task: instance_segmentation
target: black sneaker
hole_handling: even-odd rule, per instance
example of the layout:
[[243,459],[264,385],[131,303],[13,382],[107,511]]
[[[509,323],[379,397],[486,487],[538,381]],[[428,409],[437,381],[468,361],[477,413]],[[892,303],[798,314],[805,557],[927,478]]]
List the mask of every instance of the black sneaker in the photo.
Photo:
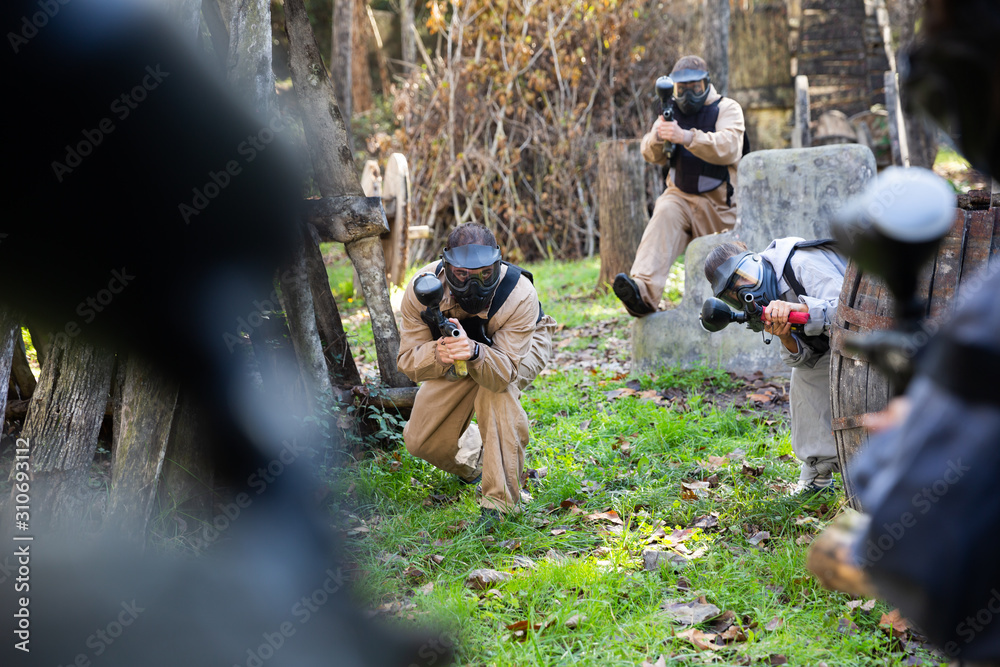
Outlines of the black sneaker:
[[492,533],[493,529],[506,518],[504,514],[498,510],[487,508],[482,508],[479,519],[472,525],[472,530],[478,533]]
[[479,473],[475,478],[471,479],[466,479],[457,474],[456,477],[462,485],[476,485],[480,484],[482,477],[482,473]]
[[814,482],[807,484],[800,484],[797,489],[794,497],[801,502],[826,502],[834,500],[839,496],[839,491],[835,483],[831,481],[828,485],[819,485]]
[[637,286],[633,279],[624,273],[618,273],[613,282],[613,289],[616,295],[625,306],[630,315],[640,317],[651,313],[655,310],[644,302],[641,297]]

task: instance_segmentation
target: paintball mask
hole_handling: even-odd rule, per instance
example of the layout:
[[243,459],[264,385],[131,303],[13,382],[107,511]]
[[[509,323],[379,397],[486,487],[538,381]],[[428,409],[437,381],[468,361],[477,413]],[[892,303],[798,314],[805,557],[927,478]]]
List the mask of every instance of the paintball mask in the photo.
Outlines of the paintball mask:
[[771,265],[756,253],[747,252],[731,257],[717,268],[712,279],[713,294],[735,310],[753,313],[766,307],[772,299],[777,298],[779,293],[777,277]]
[[444,264],[446,281],[459,306],[469,314],[475,314],[483,310],[489,302],[500,281],[501,255],[499,246],[489,246],[470,244],[444,250],[442,257]]
[[[708,72],[703,69],[680,69],[671,73],[670,77],[675,84],[674,99],[681,112],[686,115],[691,115],[700,111],[708,97],[710,80]],[[704,82],[700,92],[696,92],[697,82]]]

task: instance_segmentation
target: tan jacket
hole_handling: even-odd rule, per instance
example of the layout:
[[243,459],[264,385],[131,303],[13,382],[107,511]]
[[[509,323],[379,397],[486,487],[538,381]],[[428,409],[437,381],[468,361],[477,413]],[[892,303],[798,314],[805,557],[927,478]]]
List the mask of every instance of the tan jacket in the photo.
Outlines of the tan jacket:
[[[742,154],[745,125],[743,110],[737,102],[730,98],[723,98],[711,84],[706,104],[711,104],[721,98],[715,132],[708,132],[692,129],[693,137],[691,142],[685,146],[695,156],[711,164],[729,166],[730,181],[735,191],[737,183],[737,167]],[[663,148],[663,142],[656,137],[656,133],[651,130],[641,140],[641,152],[645,160],[653,164],[662,165],[668,163]],[[673,184],[672,175],[668,180],[668,186]]]
[[[497,313],[488,322],[487,333],[494,342],[492,346],[481,345],[478,359],[468,362],[469,376],[482,387],[494,392],[502,392],[517,381],[519,365],[530,349],[539,313],[539,301],[534,286],[523,274],[516,286]],[[401,340],[397,363],[399,369],[415,382],[444,377],[451,366],[439,363],[436,358],[434,340],[427,325],[419,316],[424,308],[415,297],[412,280],[405,291],[401,307]],[[441,273],[441,277],[446,287],[440,308],[446,317],[453,317],[460,320],[473,316],[458,307]],[[419,273],[434,273],[437,262],[426,266]],[[488,307],[474,315],[487,319]],[[501,268],[501,281],[506,274],[508,267],[504,264]]]

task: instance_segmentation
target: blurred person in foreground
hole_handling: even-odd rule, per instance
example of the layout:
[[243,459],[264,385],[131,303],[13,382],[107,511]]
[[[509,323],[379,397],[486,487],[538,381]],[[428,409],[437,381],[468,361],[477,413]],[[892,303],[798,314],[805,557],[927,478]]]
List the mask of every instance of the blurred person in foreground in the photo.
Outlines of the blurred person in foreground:
[[[875,422],[884,432],[874,437],[851,464],[862,504],[870,519],[853,545],[853,561],[881,597],[891,602],[959,666],[1000,666],[1000,490],[995,482],[1000,466],[1000,394],[995,383],[1000,374],[1000,269],[995,256],[978,287],[959,292],[956,311],[924,351],[905,395]],[[1000,4],[990,0],[930,0],[926,5],[922,30],[903,70],[906,95],[941,123],[976,169],[1000,176],[1000,52],[994,43],[1000,30]]]

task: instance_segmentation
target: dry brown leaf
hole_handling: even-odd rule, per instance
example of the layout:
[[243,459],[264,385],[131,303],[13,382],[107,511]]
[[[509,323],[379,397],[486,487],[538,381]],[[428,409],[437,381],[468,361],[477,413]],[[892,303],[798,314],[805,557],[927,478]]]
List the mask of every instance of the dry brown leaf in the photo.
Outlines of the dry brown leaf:
[[415,581],[419,581],[426,578],[426,573],[418,568],[413,566],[410,566],[404,570],[403,574],[407,579]]
[[677,633],[675,637],[686,639],[692,643],[697,648],[701,650],[710,650],[717,651],[722,649],[723,647],[713,642],[717,635],[710,633],[706,633],[700,630],[691,627],[690,629]]
[[800,546],[808,545],[815,539],[815,535],[802,535],[796,538],[795,543]]
[[721,611],[716,605],[706,602],[703,599],[680,603],[664,603],[661,607],[668,618],[681,625],[695,625],[719,616]]
[[430,560],[432,560],[435,564],[439,565],[443,563],[445,559],[446,558],[442,555],[435,554],[430,556]]
[[717,527],[719,525],[717,512],[713,512],[713,513],[695,518],[693,522],[690,525],[691,528],[700,528],[704,530]]
[[654,663],[648,661],[644,661],[640,667],[667,667],[666,659],[664,655],[660,655],[656,662]]
[[712,631],[716,633],[722,633],[731,627],[736,622],[736,613],[730,610],[727,610],[711,622],[709,626]]
[[589,521],[607,521],[614,524],[623,525],[623,521],[616,511],[612,510],[609,510],[604,512],[591,514],[584,517]]
[[779,665],[788,664],[788,660],[787,657],[781,654],[771,654],[769,657],[769,661],[767,664],[774,666],[775,665]]
[[861,609],[863,611],[869,612],[873,610],[877,602],[876,598],[867,600],[860,599],[858,600],[851,600],[846,603],[849,608],[853,610]]
[[490,569],[484,568],[472,571],[467,577],[466,584],[469,588],[482,590],[507,581],[511,578],[510,574]]
[[773,631],[780,627],[784,625],[784,620],[778,617],[774,617],[769,621],[765,624],[764,629],[767,631]]
[[894,609],[888,613],[882,615],[879,624],[880,628],[888,634],[898,639],[904,639],[909,629],[908,621],[902,615],[898,609]]
[[426,584],[417,588],[417,591],[425,595],[429,594],[433,591],[434,587],[434,583],[430,582]]
[[574,614],[566,620],[564,624],[567,628],[572,629],[576,629],[580,624],[584,623],[588,618],[584,615],[580,614]]
[[752,536],[746,539],[752,546],[757,546],[766,541],[770,539],[770,535],[768,531],[759,531]]
[[726,457],[722,457],[710,455],[708,458],[708,464],[706,467],[710,470],[716,470],[716,469],[728,466],[730,460]]
[[737,625],[732,625],[717,637],[727,644],[737,642],[742,642],[747,640],[746,634]]
[[559,536],[564,534],[568,531],[565,529],[554,529],[549,532],[553,536]]

